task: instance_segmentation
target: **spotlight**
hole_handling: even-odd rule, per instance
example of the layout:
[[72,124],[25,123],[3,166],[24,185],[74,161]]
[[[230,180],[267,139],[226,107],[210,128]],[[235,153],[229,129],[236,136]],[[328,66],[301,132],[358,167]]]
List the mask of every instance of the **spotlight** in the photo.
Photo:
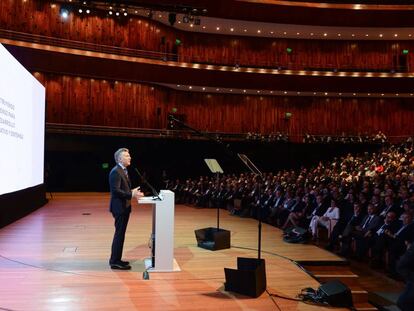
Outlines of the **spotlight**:
[[174,25],[176,21],[176,13],[169,13],[168,16],[168,20],[171,26],[175,26]]
[[78,11],[81,15],[83,12],[84,11],[80,8],[79,7]]
[[126,11],[122,14],[125,16],[129,15],[128,14]]
[[116,12],[115,15],[118,16],[121,14],[118,12]]
[[113,13],[111,9],[108,13],[109,15],[113,15]]
[[90,14],[90,10],[88,9],[86,9],[86,13],[89,14]]
[[64,7],[61,7],[60,10],[60,15],[63,19],[67,19],[68,18],[70,13],[68,8]]

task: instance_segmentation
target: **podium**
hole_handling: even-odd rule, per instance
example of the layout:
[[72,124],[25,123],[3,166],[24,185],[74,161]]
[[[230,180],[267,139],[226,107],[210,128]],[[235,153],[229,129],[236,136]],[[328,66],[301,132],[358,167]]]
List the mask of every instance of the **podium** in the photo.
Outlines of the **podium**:
[[180,271],[180,270],[174,259],[174,192],[167,190],[160,190],[160,201],[158,197],[143,197],[138,200],[138,203],[143,204],[152,204],[152,222],[151,245],[151,258],[146,259],[144,260],[146,268],[148,272],[167,272]]

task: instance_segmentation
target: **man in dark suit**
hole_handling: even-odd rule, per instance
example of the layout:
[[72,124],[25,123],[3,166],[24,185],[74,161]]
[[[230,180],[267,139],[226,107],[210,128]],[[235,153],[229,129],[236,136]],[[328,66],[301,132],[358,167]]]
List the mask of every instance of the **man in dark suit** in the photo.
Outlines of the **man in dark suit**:
[[414,310],[414,247],[413,245],[414,235],[407,237],[406,243],[407,245],[407,249],[403,256],[399,260],[397,264],[397,270],[399,274],[403,277],[406,283],[406,287],[399,297],[397,303],[398,307],[403,311],[407,311]]
[[111,268],[114,269],[127,270],[131,269],[129,262],[121,260],[122,256],[125,234],[131,210],[131,199],[143,196],[143,193],[139,191],[139,188],[131,189],[131,183],[128,176],[127,167],[131,164],[131,159],[128,148],[119,148],[114,155],[116,166],[111,171],[109,175],[109,181],[111,197],[110,202],[110,210],[115,220],[115,231],[112,244],[111,255],[109,262]]

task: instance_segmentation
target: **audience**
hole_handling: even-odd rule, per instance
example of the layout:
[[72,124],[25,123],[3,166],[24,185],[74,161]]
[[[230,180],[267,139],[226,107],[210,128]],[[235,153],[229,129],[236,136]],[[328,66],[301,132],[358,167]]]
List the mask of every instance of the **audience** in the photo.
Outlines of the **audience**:
[[359,260],[368,260],[373,267],[386,269],[392,276],[397,277],[396,264],[406,250],[406,241],[412,239],[414,232],[414,151],[412,139],[401,145],[385,145],[386,137],[380,131],[375,137],[376,142],[384,144],[380,152],[344,156],[325,163],[321,162],[314,166],[295,170],[284,170],[273,173],[265,173],[261,179],[256,178],[253,174],[227,175],[207,177],[203,176],[196,179],[166,181],[166,187],[175,192],[177,203],[192,204],[200,208],[218,207],[228,210],[231,215],[242,217],[258,217],[260,212],[262,220],[272,225],[285,229],[292,227],[308,228],[314,239],[318,239],[320,231],[326,231],[328,239],[326,248],[332,251],[338,251],[345,256],[351,256]]

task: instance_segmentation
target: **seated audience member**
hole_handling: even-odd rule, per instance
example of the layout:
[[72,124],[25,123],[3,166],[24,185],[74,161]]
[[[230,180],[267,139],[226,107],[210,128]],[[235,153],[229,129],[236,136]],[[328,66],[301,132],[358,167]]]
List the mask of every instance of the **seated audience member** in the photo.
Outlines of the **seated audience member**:
[[377,208],[371,203],[369,203],[368,208],[368,214],[365,218],[361,224],[361,231],[355,230],[351,233],[355,241],[355,254],[356,258],[361,259],[363,258],[372,244],[375,237],[376,232],[380,227],[382,225],[383,221],[381,217],[377,215]]
[[396,213],[393,211],[387,212],[387,214],[383,225],[378,229],[373,237],[371,248],[372,249],[372,253],[371,266],[375,268],[381,267],[383,254],[381,253],[386,247],[384,244],[388,242],[389,239],[387,233],[395,234],[399,229],[401,227],[401,223],[397,219]]
[[[325,249],[333,250],[336,244],[340,238],[345,237],[349,237],[352,232],[356,226],[360,226],[365,216],[362,212],[361,206],[358,201],[353,204],[353,215],[346,220],[348,221],[344,221],[344,224],[338,222],[335,227],[334,227],[330,237],[329,243]],[[341,217],[342,215],[344,213],[341,213]]]
[[317,230],[318,226],[320,226],[325,227],[328,231],[328,236],[330,236],[331,231],[332,233],[332,228],[334,227],[340,216],[340,211],[335,200],[331,200],[331,202],[330,206],[323,215],[324,216],[318,216],[316,215],[312,217],[309,227],[312,234],[313,238],[317,238]]
[[414,248],[413,244],[414,236],[409,236],[406,241],[407,249],[401,257],[397,263],[396,269],[399,274],[404,280],[406,284],[404,290],[399,297],[397,301],[397,306],[403,311],[410,311],[414,310]]
[[414,230],[413,215],[408,213],[404,213],[403,216],[403,223],[401,228],[394,234],[388,233],[391,239],[388,249],[388,271],[391,276],[396,276],[396,264],[401,255],[405,252],[406,246],[405,242],[411,238],[414,234]]
[[287,219],[282,227],[283,230],[285,230],[292,226],[295,227],[299,227],[306,228],[308,225],[306,219],[307,216],[311,214],[315,207],[315,205],[313,197],[311,194],[305,194],[307,195],[303,196],[301,204],[297,204],[289,215]]

